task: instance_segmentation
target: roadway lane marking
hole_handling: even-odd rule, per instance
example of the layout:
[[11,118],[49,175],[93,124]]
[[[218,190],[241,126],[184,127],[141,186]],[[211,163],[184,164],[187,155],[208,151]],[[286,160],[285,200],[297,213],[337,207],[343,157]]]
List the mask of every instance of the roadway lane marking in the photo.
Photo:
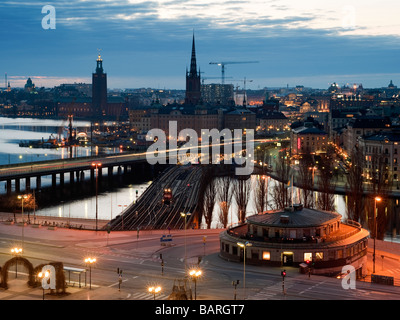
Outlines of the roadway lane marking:
[[[112,287],[117,285],[120,283],[118,282],[115,283],[110,285],[107,287]],[[124,282],[128,281],[128,279],[124,279],[124,280],[121,281]]]

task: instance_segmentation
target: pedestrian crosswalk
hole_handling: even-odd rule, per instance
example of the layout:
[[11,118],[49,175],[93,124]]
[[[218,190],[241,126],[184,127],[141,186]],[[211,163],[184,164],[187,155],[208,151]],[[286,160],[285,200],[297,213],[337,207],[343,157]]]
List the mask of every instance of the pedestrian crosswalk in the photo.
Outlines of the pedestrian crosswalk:
[[126,299],[131,300],[168,300],[168,295],[162,294],[156,294],[154,298],[154,295],[146,292],[136,292],[138,293],[128,294]]
[[285,295],[284,290],[286,293],[286,291],[289,287],[288,283],[283,287],[281,282],[276,282],[276,283],[270,286],[268,286],[256,293],[247,297],[247,300],[281,300],[284,295]]

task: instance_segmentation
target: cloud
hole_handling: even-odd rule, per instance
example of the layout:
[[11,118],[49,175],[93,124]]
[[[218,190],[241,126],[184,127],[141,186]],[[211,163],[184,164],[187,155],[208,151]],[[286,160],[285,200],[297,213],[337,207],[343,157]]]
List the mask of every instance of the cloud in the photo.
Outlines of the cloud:
[[[184,72],[190,62],[191,36],[195,32],[198,63],[204,75],[215,76],[220,74],[220,68],[209,65],[209,61],[222,60],[259,60],[259,65],[243,65],[227,66],[227,76],[260,79],[275,79],[312,77],[313,81],[320,75],[333,74],[355,75],[390,74],[397,62],[399,24],[394,16],[399,11],[400,3],[389,0],[374,1],[366,0],[362,7],[349,4],[347,0],[337,0],[333,2],[310,0],[299,2],[288,0],[219,1],[211,0],[166,0],[152,1],[130,0],[62,0],[45,2],[57,8],[57,30],[47,31],[41,28],[43,1],[4,1],[0,3],[0,34],[6,49],[0,52],[0,59],[8,63],[3,67],[8,74],[47,75],[49,80],[89,78],[94,70],[97,48],[101,48],[105,67],[110,80],[118,77],[118,83],[137,85],[139,78],[148,83],[151,76],[155,83],[163,81],[165,87],[171,88],[166,79],[170,77],[172,83],[178,83],[181,89],[184,85]],[[352,26],[351,14],[356,15]]]

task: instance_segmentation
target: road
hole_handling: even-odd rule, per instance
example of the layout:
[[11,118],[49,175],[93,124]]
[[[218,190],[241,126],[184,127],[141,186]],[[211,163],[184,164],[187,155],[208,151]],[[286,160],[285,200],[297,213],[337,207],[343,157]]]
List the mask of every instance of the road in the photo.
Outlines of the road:
[[[162,292],[156,296],[157,301],[167,299],[172,290],[172,286],[185,278],[185,250],[188,268],[198,266],[199,257],[201,257],[200,267],[203,273],[196,286],[198,300],[234,300],[234,288],[232,281],[240,280],[236,291],[237,299],[258,300],[359,300],[400,299],[400,288],[357,281],[355,289],[342,289],[341,280],[322,276],[300,274],[297,268],[286,268],[287,272],[283,288],[280,268],[269,268],[246,265],[245,288],[243,286],[243,264],[225,261],[218,256],[220,230],[187,230],[186,239],[184,230],[171,230],[173,240],[170,246],[160,246],[160,237],[164,231],[141,231],[138,238],[137,232],[112,232],[108,235],[105,231],[91,231],[63,229],[49,230],[42,228],[24,227],[24,255],[34,266],[52,261],[62,261],[65,267],[86,268],[84,259],[89,256],[96,257],[98,262],[92,267],[91,288],[77,288],[77,276],[71,280],[75,283],[66,290],[74,292],[61,299],[78,300],[147,300],[155,298],[146,291],[148,287],[155,284],[162,286]],[[0,261],[1,265],[11,258],[10,248],[21,243],[21,227],[0,224]],[[14,282],[13,270],[9,270],[10,289],[0,293],[0,299],[7,299],[8,292],[14,292],[13,299],[18,299],[18,292],[13,290]],[[386,258],[384,268],[400,268],[398,261]],[[18,280],[27,279],[26,270],[19,264]],[[119,291],[117,268],[122,269],[122,283]],[[187,282],[188,286],[193,288],[193,282]],[[48,299],[60,299],[49,295]],[[160,266],[163,258],[164,267]],[[379,262],[377,269],[382,268]]]

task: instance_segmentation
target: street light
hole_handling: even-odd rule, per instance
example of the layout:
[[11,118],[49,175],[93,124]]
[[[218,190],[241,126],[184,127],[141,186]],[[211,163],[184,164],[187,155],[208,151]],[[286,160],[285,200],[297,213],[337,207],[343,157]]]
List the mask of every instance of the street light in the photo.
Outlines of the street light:
[[[49,271],[45,271],[47,272],[39,272],[38,274],[38,278],[42,279],[43,282],[44,277],[45,278],[48,278],[49,276]],[[45,290],[43,284],[44,283],[42,283],[43,297],[43,301],[45,297]]]
[[312,170],[312,188],[311,192],[312,200],[312,208],[314,208],[314,180],[315,170],[317,169],[314,165],[313,167],[309,167],[309,170]]
[[149,286],[148,290],[150,294],[153,294],[154,300],[156,300],[155,298],[157,293],[161,292],[162,288],[159,286],[156,287],[154,286],[150,287]]
[[186,235],[186,230],[187,220],[187,216],[189,216],[192,214],[189,212],[185,213],[181,212],[181,217],[184,217],[184,224],[185,236],[184,234],[185,242],[185,254],[184,259],[185,271],[186,269],[187,256],[186,251],[186,240],[187,242]]
[[192,278],[195,284],[195,300],[197,300],[197,279],[201,276],[202,272],[202,271],[197,269],[194,269],[190,270],[189,274]]
[[28,198],[28,196],[26,195],[18,195],[18,199],[22,200],[21,201],[21,208],[22,224],[22,246],[23,248],[24,240],[24,216],[23,218],[24,210],[24,200]]
[[98,228],[98,173],[99,167],[103,166],[102,165],[99,161],[98,163],[92,163],[92,168],[93,166],[96,170],[96,224],[95,229],[97,232]]
[[246,298],[246,294],[245,279],[245,270],[246,252],[246,247],[250,247],[253,244],[247,241],[244,243],[238,242],[237,245],[242,248],[243,248],[244,258],[243,278],[243,283],[244,295],[244,299]]
[[11,249],[11,253],[16,257],[16,268],[15,272],[16,270],[15,278],[17,278],[17,273],[18,257],[21,253],[22,255],[22,248],[21,248],[16,247]]
[[90,275],[89,274],[90,280],[90,290],[91,288],[91,265],[95,263],[96,262],[96,258],[93,258],[89,257],[84,260],[87,265],[88,263],[89,267]]
[[375,266],[376,250],[376,246],[377,228],[377,223],[376,219],[377,215],[377,202],[381,202],[382,200],[382,198],[378,196],[374,198],[374,242],[373,259],[373,273],[375,273]]

